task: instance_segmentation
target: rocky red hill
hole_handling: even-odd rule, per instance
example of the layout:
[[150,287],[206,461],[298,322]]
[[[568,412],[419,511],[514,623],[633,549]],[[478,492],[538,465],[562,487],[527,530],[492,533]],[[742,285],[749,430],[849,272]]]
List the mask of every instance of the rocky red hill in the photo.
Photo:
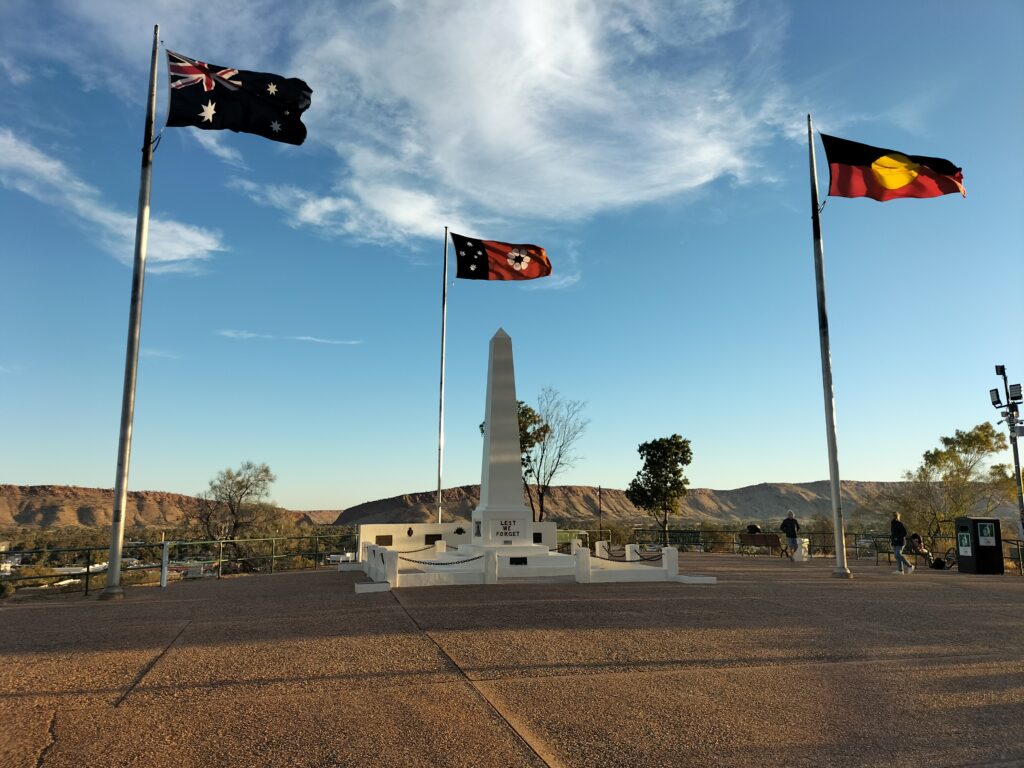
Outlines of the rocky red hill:
[[[686,525],[717,523],[734,525],[780,519],[789,508],[804,520],[816,515],[832,517],[828,481],[804,483],[765,483],[731,490],[691,489],[684,498],[680,518],[673,518],[673,524]],[[109,526],[113,503],[113,490],[52,485],[40,486],[0,485],[0,526]],[[423,491],[365,503],[344,510],[292,511],[299,521],[317,524],[345,524],[436,521],[436,491]],[[194,497],[176,493],[144,491],[128,493],[126,526],[177,526],[197,502]],[[588,486],[557,486],[550,488],[545,504],[546,520],[587,522],[599,514],[598,488]],[[631,505],[622,490],[601,489],[599,510],[605,522],[620,524],[643,524],[651,519]],[[468,519],[479,502],[479,485],[448,488],[443,493],[444,520]],[[857,515],[871,497],[890,484],[878,482],[843,481],[841,485],[844,512],[848,520]],[[998,508],[994,514],[1012,519],[1016,517],[1014,508]]]
[[[109,526],[111,522],[114,490],[55,485],[25,486],[2,484],[0,488],[0,526],[58,527],[63,526]],[[196,508],[196,497],[174,493],[154,491],[132,491],[127,494],[126,526],[146,526],[169,527],[180,525],[187,512]],[[329,524],[337,520],[340,510],[293,513],[299,520],[319,524]]]

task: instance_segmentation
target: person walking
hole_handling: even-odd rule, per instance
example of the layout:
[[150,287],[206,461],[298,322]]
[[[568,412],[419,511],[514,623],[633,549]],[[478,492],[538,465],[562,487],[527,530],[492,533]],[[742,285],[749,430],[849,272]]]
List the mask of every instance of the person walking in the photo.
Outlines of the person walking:
[[789,560],[793,562],[795,553],[797,546],[797,532],[800,526],[792,510],[787,510],[787,516],[782,522],[780,528],[786,536]]
[[914,570],[914,566],[904,557],[903,552],[907,538],[907,530],[901,519],[901,514],[895,511],[890,526],[892,549],[896,559],[897,565],[897,573],[901,574],[911,574]]

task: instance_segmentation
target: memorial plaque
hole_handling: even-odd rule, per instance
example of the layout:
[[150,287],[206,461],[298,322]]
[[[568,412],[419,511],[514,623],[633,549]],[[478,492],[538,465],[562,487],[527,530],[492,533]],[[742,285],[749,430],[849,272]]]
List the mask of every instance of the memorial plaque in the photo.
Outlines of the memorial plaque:
[[526,566],[528,563],[528,557],[510,557],[509,561],[511,566]]
[[375,544],[378,546],[391,546],[393,543],[393,539],[392,535],[377,535],[375,538]]
[[504,542],[517,543],[521,542],[524,538],[525,521],[521,519],[511,518],[507,518],[503,519],[499,518],[490,521],[490,532],[493,539]]

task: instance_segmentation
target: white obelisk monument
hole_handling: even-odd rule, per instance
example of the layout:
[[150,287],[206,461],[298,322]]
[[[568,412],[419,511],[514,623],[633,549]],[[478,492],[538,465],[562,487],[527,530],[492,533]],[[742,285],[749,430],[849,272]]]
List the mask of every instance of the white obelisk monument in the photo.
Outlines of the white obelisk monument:
[[460,551],[495,548],[501,556],[548,555],[547,546],[533,543],[532,513],[523,500],[523,484],[517,403],[511,338],[500,328],[490,341],[483,449],[480,505],[472,512],[472,545],[460,547]]

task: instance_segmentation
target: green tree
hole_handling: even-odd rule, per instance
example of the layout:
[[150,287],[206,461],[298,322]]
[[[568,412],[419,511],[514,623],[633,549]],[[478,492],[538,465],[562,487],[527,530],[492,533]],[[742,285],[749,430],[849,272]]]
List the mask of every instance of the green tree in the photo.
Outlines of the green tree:
[[684,468],[692,462],[691,442],[674,433],[671,437],[657,439],[643,443],[637,449],[643,461],[643,467],[625,490],[625,495],[634,506],[647,512],[662,528],[665,546],[668,546],[668,519],[670,514],[678,514],[680,501],[686,493],[689,481],[684,474]]
[[992,459],[1007,448],[1006,438],[989,423],[982,423],[968,431],[956,430],[952,437],[940,437],[941,447],[924,452],[922,462],[915,470],[904,473],[904,482],[881,493],[874,501],[874,506],[888,515],[898,510],[909,530],[923,533],[933,547],[937,536],[953,536],[952,522],[955,517],[970,515],[990,515],[999,505],[1008,501],[1014,493],[1012,476],[1006,464],[992,463]]
[[534,409],[523,401],[517,401],[520,438],[521,458],[521,463],[523,471],[523,482],[531,508],[533,518],[537,520],[537,510],[533,492],[530,486],[529,481],[535,474],[530,461],[531,452],[537,445],[547,439],[550,434],[551,429]]
[[274,508],[267,501],[271,484],[277,479],[267,465],[245,462],[236,470],[229,468],[221,471],[210,482],[207,490],[197,494],[197,506],[186,514],[188,522],[195,527],[208,539],[234,539],[255,535],[257,529],[265,528]]

